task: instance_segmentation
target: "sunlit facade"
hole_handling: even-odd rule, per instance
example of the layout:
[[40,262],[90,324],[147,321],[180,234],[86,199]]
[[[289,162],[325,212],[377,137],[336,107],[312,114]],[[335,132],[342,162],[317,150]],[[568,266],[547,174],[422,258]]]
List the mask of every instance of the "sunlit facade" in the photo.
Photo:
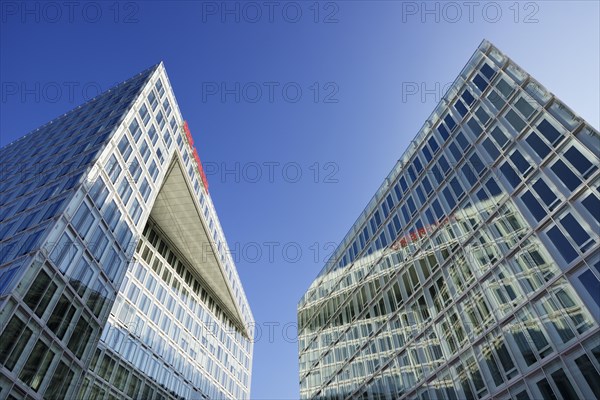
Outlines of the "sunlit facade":
[[1,149],[0,206],[0,399],[249,399],[252,358],[253,318],[210,197],[207,182],[187,124],[183,120],[162,62]]
[[585,399],[600,398],[600,144],[600,134],[490,43],[484,40],[299,303],[298,308],[300,385],[302,399]]

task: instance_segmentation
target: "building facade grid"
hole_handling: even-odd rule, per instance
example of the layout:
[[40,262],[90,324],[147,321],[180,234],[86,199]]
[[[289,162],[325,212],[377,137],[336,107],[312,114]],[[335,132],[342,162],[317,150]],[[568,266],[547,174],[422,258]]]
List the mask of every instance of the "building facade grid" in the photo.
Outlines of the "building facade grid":
[[599,134],[491,44],[484,40],[469,62],[298,305],[300,382],[302,398],[450,399],[459,398],[591,398],[599,396],[600,344],[598,325],[600,317],[599,158]]
[[[253,319],[204,179],[195,148],[182,117],[162,62],[0,150],[2,155],[0,245],[0,398],[150,398],[248,398],[250,389]],[[168,257],[162,270],[174,276],[169,286],[157,279],[153,289],[140,296],[142,267],[152,276],[152,269],[135,250],[147,242],[142,232],[156,232],[151,215],[167,179],[167,172],[179,167],[192,204],[199,210],[197,225],[206,229],[206,243],[199,244],[214,257],[213,268],[218,268],[234,309],[228,308],[195,265],[202,261]],[[162,298],[169,299],[159,328],[143,310]],[[180,254],[180,249],[165,236],[153,253]],[[191,358],[201,350],[205,353],[200,359]],[[180,354],[182,349],[189,351],[187,357]]]

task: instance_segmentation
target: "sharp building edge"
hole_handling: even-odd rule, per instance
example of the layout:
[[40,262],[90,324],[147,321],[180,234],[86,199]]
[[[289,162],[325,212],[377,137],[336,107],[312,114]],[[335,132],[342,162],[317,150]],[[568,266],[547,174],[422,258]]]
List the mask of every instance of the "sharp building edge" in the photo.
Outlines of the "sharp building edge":
[[249,399],[253,348],[253,317],[208,190],[208,184],[189,128],[182,116],[162,62],[0,149],[0,399]]
[[600,134],[498,49],[484,39],[471,58],[298,304],[300,392],[302,399],[600,399]]

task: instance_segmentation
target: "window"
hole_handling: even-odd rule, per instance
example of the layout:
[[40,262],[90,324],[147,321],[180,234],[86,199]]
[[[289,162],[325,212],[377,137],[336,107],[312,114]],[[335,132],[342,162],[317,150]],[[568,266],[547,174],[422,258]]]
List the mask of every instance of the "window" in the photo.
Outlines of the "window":
[[132,177],[134,182],[137,183],[142,172],[139,161],[138,160],[136,156],[132,161],[129,166],[129,171]]
[[490,117],[486,111],[481,107],[478,107],[475,113],[481,123],[484,125],[489,121]]
[[572,385],[569,379],[566,375],[562,368],[560,368],[550,374],[555,383],[560,393],[564,399],[575,399],[579,398]]
[[130,213],[131,217],[136,225],[137,225],[141,216],[142,212],[143,211],[139,202],[139,201],[135,198],[130,208]]
[[161,129],[162,130],[166,123],[166,120],[162,111],[160,110],[159,109],[157,116],[157,121],[159,125],[159,129]]
[[158,101],[154,91],[152,90],[148,96],[148,100],[153,110],[155,110],[158,105]]
[[146,202],[148,201],[150,193],[151,193],[151,188],[146,178],[144,178],[140,187],[140,191],[142,195],[142,196]]
[[44,221],[51,218],[55,217],[58,213],[61,208],[61,207],[65,200],[65,198],[63,198],[58,200],[49,206],[47,208],[41,220]]
[[121,247],[126,252],[131,243],[130,242],[132,237],[132,233],[127,224],[125,223],[124,223],[120,225],[117,235],[117,241]]
[[598,168],[593,165],[591,161],[574,146],[568,149],[564,154],[565,158],[568,160],[570,164],[574,166],[577,171],[585,178],[589,177],[593,171],[594,171]]
[[476,181],[477,182],[478,178],[477,176],[469,165],[470,164],[464,164],[461,169],[463,175],[470,185],[475,185]]
[[487,98],[498,111],[502,109],[505,105],[505,101],[504,100],[496,90],[491,90],[487,97]]
[[563,137],[560,133],[551,123],[545,119],[540,122],[537,127],[540,132],[552,145],[556,145]]
[[414,200],[413,200],[412,196],[408,196],[410,197],[407,197],[406,204],[408,205],[411,215],[411,216],[415,214],[417,210],[415,204]]
[[54,356],[54,352],[50,350],[49,346],[39,339],[34,347],[25,364],[18,378],[37,392],[47,372],[51,362]]
[[477,153],[473,152],[469,159],[470,164],[473,168],[478,174],[481,177],[485,171],[485,165],[477,154]]
[[77,358],[81,358],[86,346],[89,342],[90,337],[92,333],[93,329],[89,320],[82,315],[79,319],[76,325],[73,333],[67,347],[74,353]]
[[421,162],[418,157],[419,156],[415,156],[414,160],[413,161],[413,165],[417,173],[417,175],[421,172],[423,168]]
[[435,139],[433,136],[429,138],[428,143],[429,147],[430,147],[433,154],[437,153],[438,149],[439,151],[439,146],[436,140]]
[[20,256],[26,254],[30,252],[37,246],[42,234],[44,233],[44,229],[42,229],[34,233],[29,234],[27,238],[17,253],[17,256]]
[[497,148],[493,143],[491,139],[488,138],[483,141],[482,144],[484,148],[493,160],[497,159],[500,154],[499,150]]
[[446,187],[442,192],[449,206],[449,210],[452,210],[456,204],[456,202],[450,191],[448,187]]
[[106,222],[112,230],[114,230],[121,217],[121,213],[118,208],[114,200],[111,200],[108,204],[104,211],[104,218]]
[[26,325],[21,319],[14,315],[6,327],[0,338],[0,363],[4,365],[8,370],[12,371],[15,365],[32,335],[32,330],[26,326]]
[[123,179],[119,187],[118,192],[123,204],[127,205],[130,198],[133,192],[128,180],[127,179]]
[[550,153],[550,149],[542,139],[533,131],[525,140],[538,155],[542,160]]
[[43,194],[38,201],[38,202],[42,202],[47,200],[48,199],[53,195],[57,188],[57,185],[55,185],[47,189],[46,190]]
[[37,316],[41,318],[49,304],[58,287],[44,270],[41,270],[33,282],[24,298],[24,302],[30,309],[34,311]]
[[107,236],[101,226],[97,225],[91,239],[88,244],[88,248],[92,253],[96,259],[96,260],[100,260],[108,244],[108,240]]
[[160,78],[159,78],[156,83],[155,87],[158,92],[159,95],[161,98],[165,91],[163,84]]
[[143,140],[142,144],[140,147],[140,152],[145,163],[148,159],[149,158],[151,153],[148,145],[146,141],[147,140]]
[[129,157],[129,155],[133,152],[126,134],[123,134],[123,136],[120,141],[118,145],[118,149],[122,156],[125,161],[127,161]]
[[110,247],[108,253],[106,260],[105,267],[105,271],[110,281],[114,281],[117,275],[121,270],[123,262],[121,258],[113,247]]
[[568,264],[577,257],[577,253],[573,247],[561,231],[557,226],[554,226],[546,232],[548,236],[556,248]]
[[516,131],[518,133],[526,126],[525,122],[512,110],[510,110],[505,114],[506,119],[510,124]]
[[457,100],[455,104],[454,103],[454,108],[458,111],[461,116],[463,117],[467,114],[468,110],[467,109],[461,100]]
[[521,182],[521,180],[519,176],[508,162],[505,162],[500,168],[500,170],[503,174],[512,187],[513,188],[517,187]]
[[158,171],[156,162],[153,160],[149,168],[150,177],[151,176],[153,181],[156,182],[157,176],[158,178],[159,171]]
[[90,209],[84,201],[81,205],[72,220],[72,224],[81,237],[85,238],[94,222],[94,217]]
[[406,167],[410,178],[412,178],[408,181],[412,182],[415,182],[416,180],[416,174],[415,174],[413,165],[411,164]]
[[155,145],[158,140],[158,136],[157,131],[154,125],[155,124],[152,124],[148,132],[148,134],[150,138],[152,144]]
[[105,166],[105,169],[112,183],[115,183],[119,176],[122,170],[122,169],[114,155],[112,155],[109,159]]
[[447,114],[444,119],[444,121],[448,127],[449,131],[453,131],[456,126],[456,123],[453,118],[450,114]]
[[425,176],[422,181],[422,184],[426,194],[429,195],[433,190],[433,189],[428,178]]
[[517,168],[522,175],[525,176],[532,170],[532,167],[519,150],[517,148],[510,156],[510,158],[513,163]]
[[487,88],[488,84],[488,83],[480,74],[476,74],[474,78],[473,77],[473,82],[479,89],[482,92]]
[[141,107],[139,112],[142,119],[144,125],[147,125],[149,120],[150,120],[150,115],[147,108],[145,104],[144,103]]
[[558,160],[551,168],[551,169],[556,175],[564,184],[569,190],[574,191],[581,183],[581,181],[562,160]]
[[587,232],[582,228],[581,223],[577,221],[571,213],[568,213],[560,219],[560,222],[570,236],[573,241],[581,248],[583,253],[587,248],[589,248],[591,244],[596,243],[591,238]]
[[448,139],[449,137],[449,133],[443,124],[440,124],[437,128],[437,130],[440,135],[443,139],[444,141]]
[[57,399],[64,398],[71,384],[71,382],[74,376],[74,372],[61,360],[51,380],[48,388],[45,393],[45,397],[53,399]]
[[553,210],[559,201],[553,190],[546,184],[544,180],[540,178],[533,185],[534,190],[542,200],[549,210]]
[[[600,398],[600,375],[596,370],[594,366],[587,355],[584,354],[574,360],[579,369],[582,375],[585,379],[596,398]],[[597,300],[599,307],[600,305],[600,285],[597,285],[596,290]]]
[[59,241],[56,245],[51,254],[51,260],[59,267],[60,271],[64,274],[68,268],[78,252],[77,246],[73,242],[73,241],[65,231],[61,237]]
[[0,271],[0,295],[4,294],[5,291],[9,286],[14,276],[19,272],[21,265],[13,265],[12,267],[6,268]]
[[73,316],[76,311],[73,301],[68,298],[63,293],[60,297],[48,321],[47,327],[52,331],[62,340],[71,323]]
[[483,64],[480,70],[489,80],[491,80],[495,73],[494,69],[487,64],[488,63],[483,63]]
[[492,130],[491,135],[501,148],[504,148],[505,146],[509,141],[508,137],[505,134],[500,127],[497,126]]
[[99,209],[103,206],[106,199],[108,195],[108,191],[101,177],[99,177],[91,188],[89,193],[91,198]]
[[129,131],[133,138],[136,143],[139,139],[142,133],[136,118],[135,117],[131,123],[130,123],[129,127]]
[[600,200],[594,193],[590,193],[582,202],[582,203],[592,216],[599,222],[600,222]]
[[451,168],[445,157],[443,155],[439,157],[438,163],[444,173],[445,176]]
[[475,138],[479,137],[480,135],[483,131],[482,127],[479,124],[474,118],[470,118],[467,124],[473,133]]
[[556,400],[557,398],[555,394],[553,392],[547,379],[545,378],[544,378],[537,382],[537,386],[544,399]]
[[504,79],[500,79],[496,85],[496,87],[505,98],[509,97],[513,90],[512,86],[506,81]]
[[600,308],[600,281],[596,277],[590,270],[586,270],[585,272],[581,274],[578,278],[590,295],[591,297],[597,304]]
[[470,145],[470,144],[462,132],[459,132],[456,137],[456,139],[462,149],[462,150],[466,151],[469,149]]
[[168,98],[165,98],[164,102],[163,103],[163,107],[167,116],[168,117],[171,111],[171,107]]
[[464,191],[460,183],[457,179],[456,177],[455,177],[450,180],[450,184],[455,194],[457,199],[461,199],[464,194]]
[[172,141],[171,135],[169,131],[167,130],[165,130],[163,135],[163,139],[166,145],[166,148],[169,149],[171,145]]
[[493,179],[489,179],[486,183],[486,187],[492,197],[499,196],[502,194],[502,191],[498,185]]
[[535,110],[531,105],[525,98],[521,97],[515,104],[515,106],[520,113],[527,119],[532,115]]
[[461,97],[466,103],[469,107],[475,100],[475,99],[468,89],[465,89],[461,96]]
[[534,217],[538,222],[543,219],[546,215],[546,213],[537,200],[530,191],[526,191],[521,198],[527,207]]

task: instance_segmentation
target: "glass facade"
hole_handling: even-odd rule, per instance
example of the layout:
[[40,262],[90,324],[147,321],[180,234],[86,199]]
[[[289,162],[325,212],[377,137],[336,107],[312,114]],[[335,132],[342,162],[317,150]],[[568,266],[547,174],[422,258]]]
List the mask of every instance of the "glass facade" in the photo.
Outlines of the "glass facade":
[[253,318],[210,197],[205,177],[188,128],[181,115],[162,62],[1,149],[0,185],[0,398],[19,399],[117,399],[249,398],[252,355]]
[[299,303],[298,308],[300,382],[301,397],[315,399],[588,399],[600,397],[600,177],[600,134],[491,44],[484,40]]

